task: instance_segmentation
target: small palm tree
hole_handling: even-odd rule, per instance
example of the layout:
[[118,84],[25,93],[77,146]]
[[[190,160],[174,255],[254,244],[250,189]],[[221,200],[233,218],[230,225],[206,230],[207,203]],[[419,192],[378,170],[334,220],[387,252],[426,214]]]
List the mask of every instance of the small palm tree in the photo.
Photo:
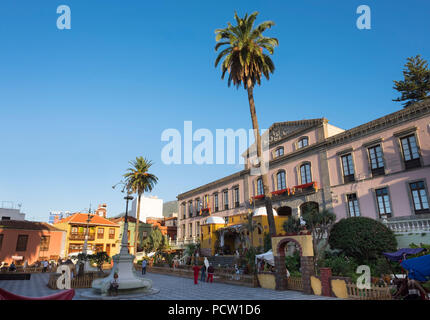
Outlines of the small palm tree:
[[151,192],[155,186],[159,179],[154,175],[148,172],[149,168],[152,166],[152,162],[142,157],[136,157],[136,160],[128,162],[131,166],[124,175],[125,180],[127,189],[128,189],[137,194],[137,212],[135,228],[135,237],[134,241],[135,253],[137,252],[139,223],[140,215],[141,197],[144,192]]
[[[275,69],[274,64],[270,57],[265,51],[272,55],[275,47],[279,44],[277,39],[264,36],[263,32],[275,25],[273,21],[265,21],[254,28],[254,23],[259,12],[255,12],[250,15],[246,14],[242,19],[235,13],[236,26],[228,23],[226,28],[215,30],[217,43],[215,47],[215,51],[222,47],[224,48],[219,54],[214,62],[216,68],[222,59],[221,68],[222,74],[221,79],[223,79],[228,71],[228,87],[232,84],[238,88],[242,86],[247,90],[250,110],[260,168],[264,168],[264,160],[262,156],[262,146],[253,93],[256,84],[261,85],[261,80],[263,76],[268,80]],[[267,213],[270,234],[272,237],[276,235],[276,229],[272,206],[271,195],[267,173],[263,173],[262,179],[265,197],[265,205]],[[277,269],[281,270],[280,264]]]

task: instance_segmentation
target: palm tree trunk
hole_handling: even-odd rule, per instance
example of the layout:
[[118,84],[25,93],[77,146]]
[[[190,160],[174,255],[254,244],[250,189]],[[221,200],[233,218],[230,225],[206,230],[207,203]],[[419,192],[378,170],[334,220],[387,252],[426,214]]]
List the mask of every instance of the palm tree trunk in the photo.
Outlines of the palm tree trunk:
[[138,253],[137,252],[139,235],[139,227],[140,215],[141,197],[141,193],[138,192],[137,205],[136,222],[135,226],[134,243],[134,254]]
[[[253,87],[252,83],[249,78],[247,81],[247,90],[251,116],[257,150],[257,156],[259,160],[260,169],[264,168],[265,163],[262,154],[262,150],[261,137],[260,135],[253,94]],[[269,187],[268,178],[267,172],[266,174],[262,174],[262,179],[265,197],[265,205],[266,209],[270,235],[272,237],[276,236],[276,227],[273,212],[271,194]],[[276,289],[280,290],[284,288],[283,282],[284,277],[285,279],[285,266],[282,265],[283,262],[279,259],[276,258],[276,248],[273,248],[275,267],[277,276],[275,277],[276,283]]]

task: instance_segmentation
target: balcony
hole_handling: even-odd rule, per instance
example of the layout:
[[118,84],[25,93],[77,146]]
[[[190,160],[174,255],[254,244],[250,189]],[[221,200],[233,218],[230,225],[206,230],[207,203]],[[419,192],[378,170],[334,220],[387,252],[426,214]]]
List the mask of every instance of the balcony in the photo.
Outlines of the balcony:
[[[84,241],[85,239],[85,233],[71,233],[69,237],[69,240],[79,240]],[[94,241],[95,239],[95,234],[89,234],[88,237],[88,241]]]
[[390,220],[383,220],[387,227],[397,234],[412,233],[421,233],[430,231],[430,217],[420,219],[418,218],[414,219],[394,220],[388,221]]
[[[275,200],[282,200],[310,194],[314,193],[318,191],[317,182],[312,182],[306,184],[294,186],[293,188],[287,188],[271,192],[273,197],[272,199]],[[265,196],[263,193],[262,195],[258,195],[253,197],[253,198],[256,203],[260,203],[264,200]]]

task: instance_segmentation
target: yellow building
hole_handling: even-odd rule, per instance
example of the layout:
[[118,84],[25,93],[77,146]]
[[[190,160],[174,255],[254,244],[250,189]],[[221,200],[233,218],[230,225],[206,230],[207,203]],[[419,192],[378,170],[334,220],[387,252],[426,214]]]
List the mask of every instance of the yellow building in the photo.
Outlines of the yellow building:
[[[244,213],[226,217],[216,216],[209,216],[201,226],[200,244],[202,253],[206,255],[213,255],[221,251],[225,254],[233,254],[238,250],[245,248],[251,244],[255,247],[264,247],[264,236],[269,233],[269,228],[267,216],[265,207],[262,207],[255,210],[252,220],[255,227],[254,231],[251,233],[246,226],[249,222],[248,215]],[[284,222],[289,218],[285,216],[278,216],[274,209],[274,216],[277,235],[284,235],[283,226]]]
[[[94,214],[77,213],[65,218],[54,224],[56,228],[66,231],[65,253],[67,257],[70,253],[81,252],[84,244],[87,225],[89,229],[88,234],[88,242],[87,249],[94,252],[105,251],[110,257],[118,253],[120,248],[117,242],[120,236],[120,225],[109,220],[105,217]],[[90,216],[90,222],[87,221]]]

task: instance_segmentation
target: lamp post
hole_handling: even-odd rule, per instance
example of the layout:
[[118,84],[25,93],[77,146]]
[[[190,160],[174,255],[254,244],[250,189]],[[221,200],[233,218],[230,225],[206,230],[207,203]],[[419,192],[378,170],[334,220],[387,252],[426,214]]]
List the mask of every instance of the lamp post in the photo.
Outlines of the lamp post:
[[91,213],[91,203],[90,206],[88,213],[88,217],[86,221],[86,228],[84,240],[84,244],[82,250],[82,251],[84,262],[80,262],[79,267],[79,275],[83,275],[85,271],[85,269],[90,269],[90,264],[88,263],[87,256],[88,237],[89,235],[89,224],[92,218]]
[[130,194],[128,189],[127,191],[127,196],[123,198],[126,200],[126,209],[124,218],[124,222],[122,239],[120,253],[126,250],[127,248],[127,251],[125,252],[129,253],[128,244],[128,202],[134,199],[133,198]]
[[86,221],[87,222],[85,235],[83,248],[82,252],[83,254],[87,254],[88,237],[89,235],[89,224],[92,218],[91,215],[91,205],[90,203],[90,208],[88,213],[88,217]]

